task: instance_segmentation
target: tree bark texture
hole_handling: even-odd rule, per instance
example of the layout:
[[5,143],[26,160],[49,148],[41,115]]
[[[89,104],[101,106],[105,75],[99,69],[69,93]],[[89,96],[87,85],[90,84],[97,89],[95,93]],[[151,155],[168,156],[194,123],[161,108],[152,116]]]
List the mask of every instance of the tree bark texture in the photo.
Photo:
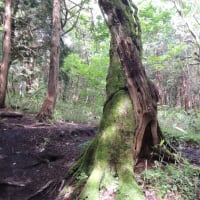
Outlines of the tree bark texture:
[[11,2],[13,1],[9,0],[5,0],[5,9],[4,24],[3,43],[3,54],[2,61],[0,64],[0,108],[4,108],[5,107],[5,103],[7,86],[8,78],[8,74],[10,62],[11,41]]
[[53,7],[53,23],[52,27],[51,44],[50,63],[49,73],[48,88],[46,97],[43,104],[40,112],[38,113],[37,118],[40,121],[45,121],[46,119],[51,118],[55,107],[57,96],[58,75],[59,68],[60,52],[60,38],[61,24],[60,20],[61,16],[61,1],[59,0],[54,0]]
[[[159,144],[161,137],[158,127],[157,118],[157,110],[158,92],[156,88],[152,82],[148,78],[144,69],[141,59],[142,53],[141,30],[139,20],[137,14],[137,8],[132,1],[126,0],[115,0],[111,1],[107,0],[99,0],[99,4],[103,12],[112,36],[116,40],[117,46],[117,51],[119,55],[121,63],[122,68],[124,72],[128,89],[134,108],[133,112],[136,126],[134,136],[134,147],[133,151],[134,155],[134,159],[137,160],[141,153],[148,153],[150,149],[153,145]],[[146,149],[141,149],[143,145]]]
[[[107,99],[104,105],[103,114],[97,136],[87,150],[77,162],[70,170],[68,174],[73,179],[75,179],[76,187],[69,199],[73,200],[76,199],[82,200],[86,199],[91,200],[106,200],[110,198],[120,200],[124,199],[131,200],[143,200],[144,198],[143,194],[136,182],[134,175],[133,166],[135,165],[132,154],[133,138],[133,134],[135,127],[133,116],[133,109],[130,97],[127,88],[116,48],[115,40],[111,40],[110,60],[110,64],[106,81],[107,83],[106,87]],[[69,185],[65,186],[69,188]]]
[[134,170],[133,170],[138,158],[149,155],[153,150],[153,146],[159,143],[162,136],[157,121],[157,107],[158,93],[154,85],[147,77],[141,61],[142,46],[140,36],[141,32],[137,16],[137,9],[130,1],[122,0],[99,0],[100,7],[105,15],[111,34],[110,64],[106,82],[107,99],[104,105],[103,114],[100,124],[98,133],[94,140],[82,156],[70,170],[67,177],[68,181],[70,176],[75,183],[71,184],[76,187],[68,199],[91,200],[106,200],[111,199],[120,200],[124,199],[129,200],[143,200],[144,196],[135,179]]

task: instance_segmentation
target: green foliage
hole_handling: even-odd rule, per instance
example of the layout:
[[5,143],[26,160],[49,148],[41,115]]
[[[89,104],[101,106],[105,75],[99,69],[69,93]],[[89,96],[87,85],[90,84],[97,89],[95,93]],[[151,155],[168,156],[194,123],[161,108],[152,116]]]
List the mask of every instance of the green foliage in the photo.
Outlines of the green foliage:
[[81,78],[86,80],[88,83],[90,87],[100,87],[102,90],[105,86],[105,77],[109,61],[108,57],[106,54],[105,56],[101,55],[95,55],[90,58],[90,60],[89,64],[86,64],[84,59],[83,59],[77,54],[70,54],[66,57],[63,69],[63,71],[69,72],[68,73],[72,80],[75,77],[81,76]]
[[36,67],[34,68],[30,62],[28,66],[28,64],[22,65],[25,63],[20,63],[17,61],[15,61],[10,68],[8,79],[9,80],[8,84],[7,101],[7,105],[8,107],[12,107],[15,109],[19,109],[23,111],[31,112],[38,112],[39,108],[41,107],[46,90],[46,86],[43,81],[41,81],[40,77],[41,73],[39,69]]
[[198,188],[200,185],[200,169],[194,169],[193,166],[187,163],[178,166],[172,165],[163,166],[159,163],[155,163],[155,167],[152,169],[145,170],[142,174],[142,181],[144,185],[144,187],[150,190],[156,191],[156,193],[163,199],[167,199],[165,198],[169,195],[170,196],[174,195],[173,199],[177,198],[180,200],[182,199],[187,200],[191,200],[198,199],[199,195],[198,192]]
[[87,74],[88,70],[89,70],[88,65],[84,64],[79,55],[77,54],[71,54],[67,56],[64,63],[64,70],[68,72],[70,72],[71,75],[82,75]]
[[88,140],[90,141],[87,141],[79,145],[79,146],[82,150],[83,152],[85,150],[92,144],[93,140]]
[[41,107],[42,104],[44,99],[45,88],[43,87],[37,90],[33,90],[32,93],[27,94],[25,95],[21,95],[18,93],[8,93],[7,98],[7,104],[8,108],[11,108],[15,110],[19,110],[28,113],[37,113]]
[[165,9],[162,8],[158,6],[154,6],[153,3],[147,3],[149,4],[143,2],[140,6],[140,17],[142,24],[142,29],[144,34],[154,34],[154,36],[159,33],[161,33],[161,31],[162,29],[162,32],[169,33],[171,32],[171,27],[169,23],[169,22],[171,19],[171,13],[169,10]]
[[[166,91],[166,97],[165,102],[160,102],[163,104],[167,104],[171,106],[179,105],[178,98],[183,99],[184,97],[178,92],[181,90],[186,92],[191,103],[190,105],[195,104],[199,108],[199,103],[193,102],[197,95],[198,81],[196,74],[198,74],[199,68],[199,63],[195,61],[195,52],[199,52],[199,46],[197,42],[199,41],[199,14],[198,10],[199,4],[197,1],[184,1],[186,0],[176,1],[183,11],[184,15],[184,19],[179,16],[172,1],[164,1],[162,0],[158,1],[154,0],[148,1],[138,1],[139,12],[142,28],[143,50],[144,64],[149,77],[159,85],[160,91]],[[183,76],[186,79],[188,88],[184,88],[183,83]],[[196,33],[196,41],[194,40],[195,36],[190,32]],[[189,25],[186,25],[186,20]],[[159,73],[159,78],[157,75]]]
[[97,23],[96,21],[95,32],[94,30],[93,34],[94,32],[93,37],[96,42],[101,42],[108,38],[109,38],[109,32],[106,24],[102,16],[101,15],[97,15],[96,18]]
[[163,130],[164,134],[170,142],[171,144],[180,145],[180,146],[185,143],[189,143],[188,144],[193,146],[194,145],[200,145],[200,135],[198,134],[184,133],[177,130],[167,129],[169,130]]
[[187,111],[187,112],[182,109],[178,108],[169,108],[168,106],[164,106],[159,108],[158,117],[161,127],[165,132],[168,137],[175,138],[181,141],[192,141],[200,144],[200,113],[196,111]]
[[[85,4],[76,27],[73,31],[69,32],[63,40],[68,46],[63,47],[62,60],[60,69],[59,92],[58,104],[55,115],[55,119],[60,119],[78,121],[84,121],[97,119],[101,116],[103,103],[105,99],[105,89],[107,68],[109,64],[109,32],[106,23],[97,8],[93,6],[94,1],[89,4]],[[189,90],[188,95],[195,99],[195,94],[198,94],[199,88],[197,73],[200,67],[190,66],[190,63],[194,63],[193,46],[190,42],[185,42],[191,40],[191,36],[185,30],[187,29],[177,17],[176,13],[169,1],[142,1],[138,0],[139,13],[142,27],[144,48],[144,63],[147,71],[150,78],[157,82],[156,75],[158,71],[161,75],[161,90],[166,92],[170,100],[169,105],[177,105],[177,94],[182,85],[181,78],[185,74],[189,76],[190,92]],[[49,53],[48,49],[51,30],[51,22],[52,0],[44,1],[19,1],[18,5],[13,4],[16,12],[13,18],[17,38],[15,43],[17,48],[12,52],[17,52],[16,57],[10,69],[8,93],[10,97],[8,100],[10,105],[19,105],[22,109],[29,105],[31,111],[37,111],[44,97],[47,82],[48,70]],[[168,130],[174,130],[183,133],[176,129],[178,127],[189,133],[199,133],[199,118],[192,114],[189,116],[182,111],[177,117],[172,108],[167,115],[171,116],[171,120],[159,115],[164,128]],[[183,0],[183,7],[186,17],[191,17],[191,10],[195,11],[195,16],[198,20],[198,6],[193,2]],[[33,82],[27,92],[25,88],[21,96],[19,87],[24,84],[27,88],[29,81]],[[29,47],[44,45],[42,49],[38,51]],[[191,26],[198,30],[198,25],[192,21]],[[68,23],[64,29],[65,31],[70,27],[72,23]],[[71,16],[76,14],[77,8],[70,13]],[[178,120],[175,128],[172,122]],[[116,77],[115,83],[120,84]],[[33,63],[26,63],[33,59]],[[0,1],[1,7],[4,1]],[[69,42],[65,42],[66,37]],[[184,116],[181,120],[179,116]]]
[[71,42],[69,43],[70,53],[65,56],[64,62],[61,68],[61,73],[67,75],[67,81],[63,82],[62,88],[64,89],[63,94],[63,101],[58,100],[57,108],[65,107],[63,109],[56,109],[56,118],[62,118],[62,114],[64,119],[79,121],[88,121],[86,120],[98,121],[102,113],[102,109],[105,98],[105,94],[106,76],[107,70],[109,63],[109,43],[108,30],[104,21],[100,16],[93,16],[90,8],[88,9],[85,5],[85,10],[81,13],[80,18],[77,25],[73,31],[68,34],[68,37]]
[[[108,32],[104,25],[101,21],[103,19],[99,19],[97,26],[93,29],[91,29],[91,25],[88,19],[85,15],[81,15],[79,22],[79,26],[74,30],[76,38],[73,34],[69,36],[73,38],[73,44],[71,44],[71,48],[72,52],[65,57],[64,63],[62,67],[62,72],[66,73],[69,78],[67,85],[65,85],[66,106],[65,107],[66,114],[64,114],[64,118],[69,117],[76,121],[98,120],[100,118],[105,97],[106,74],[109,63],[109,54],[108,56],[109,48],[109,38],[107,38],[102,41],[101,40],[105,35],[103,37],[101,31],[104,29]],[[88,35],[88,29],[91,31]],[[92,40],[95,38],[97,40]]]
[[78,180],[84,180],[89,177],[83,172],[81,174],[80,173],[78,177],[75,178]]
[[185,49],[186,50],[187,49],[187,45],[183,43],[179,43],[175,45],[174,44],[170,44],[168,45],[169,53],[171,56],[172,59],[172,56],[177,57],[181,57]]
[[77,122],[99,122],[102,112],[102,106],[96,106],[95,103],[96,103],[94,100],[94,103],[85,103],[85,101],[81,99],[80,99],[78,103],[74,103],[73,100],[69,101],[64,101],[60,99],[58,99],[56,109],[54,114],[54,118],[56,121],[63,120]]

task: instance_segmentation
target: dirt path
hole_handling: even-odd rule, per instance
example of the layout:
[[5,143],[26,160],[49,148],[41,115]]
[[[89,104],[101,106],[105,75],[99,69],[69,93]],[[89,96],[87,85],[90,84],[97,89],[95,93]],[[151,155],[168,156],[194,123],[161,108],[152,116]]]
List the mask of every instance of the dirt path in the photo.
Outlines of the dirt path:
[[[79,156],[83,149],[85,142],[86,142],[94,138],[97,130],[97,125],[68,123],[59,123],[50,125],[46,124],[36,123],[34,116],[29,115],[25,116],[14,116],[10,117],[4,115],[0,120],[0,196],[0,200],[54,200],[62,183],[62,180],[70,166]],[[200,166],[199,148],[195,148],[190,146],[186,146],[180,149],[183,152],[182,155],[188,158],[193,163]]]
[[[3,118],[0,123],[0,200],[38,200],[42,199],[47,200],[54,200],[57,193],[62,182],[62,179],[67,171],[67,170],[83,150],[83,143],[93,138],[97,129],[96,126],[87,124],[59,123],[53,125],[37,124],[32,116],[27,117]],[[44,190],[48,187],[48,191]]]
[[180,151],[183,157],[187,158],[191,163],[200,167],[200,149],[198,145],[196,145],[190,144],[190,145],[185,143],[184,145],[180,145],[178,149],[178,151]]

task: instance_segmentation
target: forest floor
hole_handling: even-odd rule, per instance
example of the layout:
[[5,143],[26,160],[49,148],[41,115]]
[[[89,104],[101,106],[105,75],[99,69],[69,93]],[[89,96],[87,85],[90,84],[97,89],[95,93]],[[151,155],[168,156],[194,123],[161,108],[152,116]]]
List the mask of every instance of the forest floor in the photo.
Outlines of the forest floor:
[[[93,139],[96,133],[97,126],[93,124],[78,124],[67,122],[63,123],[47,124],[36,122],[34,115],[19,116],[15,115],[4,114],[0,121],[0,200],[38,200],[42,199],[47,200],[53,200],[57,194],[63,178],[71,165],[78,157],[83,150],[84,144],[87,141]],[[48,188],[49,192],[44,190]]]
[[[86,142],[94,138],[98,128],[97,124],[85,124],[69,122],[59,122],[51,124],[39,123],[36,121],[34,115],[21,115],[4,112],[0,112],[0,200],[54,200],[59,190],[62,186],[62,181],[67,171],[72,164],[79,156],[83,150]],[[190,159],[195,165],[200,166],[200,151],[198,148],[191,146],[187,146],[183,149],[182,147],[183,155]]]

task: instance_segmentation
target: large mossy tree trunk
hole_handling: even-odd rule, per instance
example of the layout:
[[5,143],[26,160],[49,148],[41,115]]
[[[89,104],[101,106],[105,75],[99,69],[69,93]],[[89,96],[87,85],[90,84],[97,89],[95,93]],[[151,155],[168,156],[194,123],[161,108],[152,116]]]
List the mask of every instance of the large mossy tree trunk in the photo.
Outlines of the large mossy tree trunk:
[[[122,68],[124,72],[128,89],[132,102],[134,106],[134,117],[136,125],[134,136],[134,159],[137,160],[141,154],[148,154],[151,149],[152,145],[158,145],[161,139],[161,134],[158,130],[157,117],[157,110],[158,92],[154,85],[148,78],[142,63],[142,50],[141,33],[141,29],[139,21],[137,14],[137,8],[132,1],[126,0],[116,0],[112,1],[106,0],[98,0],[102,11],[106,16],[108,26],[112,36],[116,42],[117,46],[117,51],[119,55],[121,63]],[[147,141],[144,137],[148,137]],[[141,147],[145,145],[145,149]]]
[[[147,158],[152,155],[155,146],[160,143],[163,137],[157,122],[157,109],[158,93],[153,83],[148,79],[141,61],[142,50],[141,39],[141,32],[138,18],[137,17],[137,8],[130,1],[122,0],[99,0],[100,7],[105,15],[111,34],[110,63],[108,72],[106,92],[107,92],[107,99],[104,105],[103,114],[97,136],[82,156],[68,173],[67,179],[71,178],[75,180],[76,186],[71,196],[66,199],[93,200],[106,200],[110,199],[125,200],[140,200],[144,199],[144,195],[136,182],[134,175],[134,167],[139,158]],[[161,154],[161,151],[156,152]]]
[[4,20],[4,24],[3,29],[4,27],[3,36],[3,50],[2,61],[0,64],[0,108],[4,108],[5,106],[6,95],[8,78],[8,74],[10,63],[11,44],[11,7],[12,1],[10,0],[6,0],[5,3],[5,9]]
[[[133,114],[133,108],[132,104],[125,81],[118,55],[116,49],[115,39],[111,41],[110,60],[110,64],[107,77],[107,84],[106,89],[107,95],[107,99],[104,105],[103,114],[100,124],[97,136],[82,156],[70,170],[68,173],[68,178],[71,177],[75,182],[76,187],[73,193],[68,199],[72,200],[77,199],[81,200],[85,199],[92,200],[100,200],[116,199],[120,200],[125,199],[130,200],[140,200],[144,199],[144,196],[136,182],[134,175],[133,167],[135,164],[133,158],[133,145],[135,125]],[[69,185],[65,186],[69,188]]]

